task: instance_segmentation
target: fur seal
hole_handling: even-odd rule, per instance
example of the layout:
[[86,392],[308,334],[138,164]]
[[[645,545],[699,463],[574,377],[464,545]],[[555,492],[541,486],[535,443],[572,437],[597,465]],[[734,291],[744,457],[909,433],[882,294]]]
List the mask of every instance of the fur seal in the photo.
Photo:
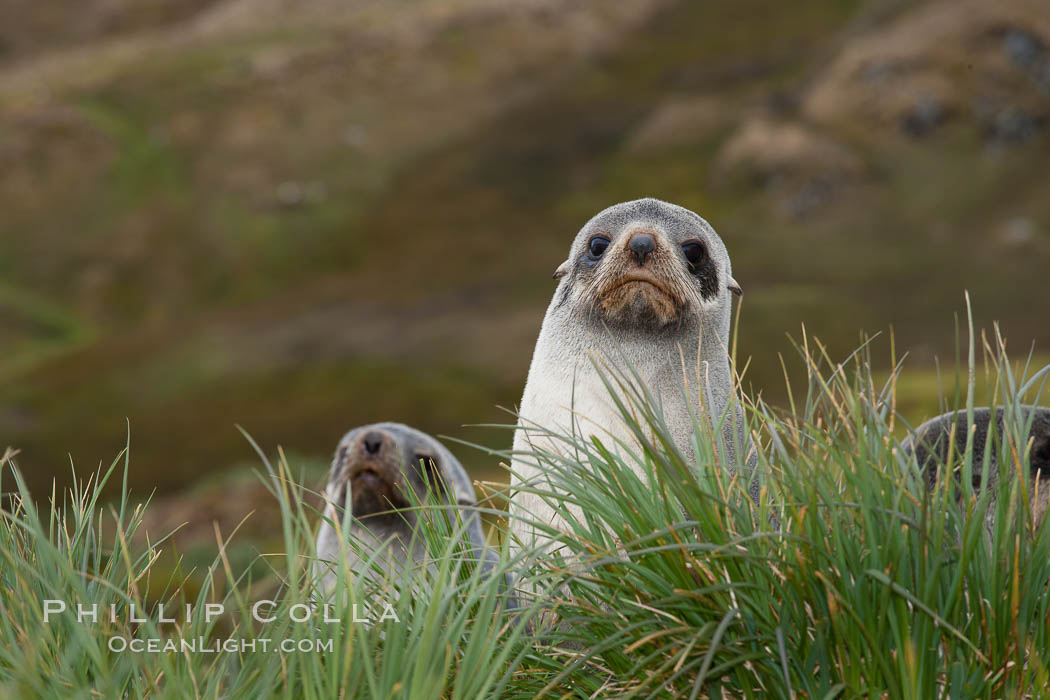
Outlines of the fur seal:
[[[943,414],[927,421],[914,430],[902,444],[903,450],[909,454],[913,453],[929,487],[934,487],[942,476],[951,443],[951,433],[954,425],[955,430],[952,465],[946,465],[958,479],[962,456],[965,452],[968,427],[966,410]],[[1027,406],[1021,409],[1019,420],[1023,426],[1031,419],[1029,438],[1032,444],[1028,464],[1032,497],[1030,501],[1034,522],[1040,523],[1050,504],[1050,409]],[[989,452],[988,461],[983,460],[992,424],[992,408],[974,408],[973,466],[972,475],[974,489],[980,488],[984,471],[988,471],[988,486],[994,493],[1000,476],[999,457],[1004,427],[1004,408],[995,408],[995,429],[992,437],[995,441]],[[1018,446],[1019,450],[1027,449],[1026,444]]]
[[[694,416],[718,420],[725,416],[716,450],[730,470],[738,467],[738,448],[752,468],[756,461],[738,420],[740,411],[733,399],[733,383],[728,352],[732,294],[741,295],[725,245],[707,221],[688,209],[650,197],[613,205],[591,218],[576,235],[567,258],[553,274],[559,282],[540,329],[518,414],[511,469],[511,528],[525,546],[535,534],[527,519],[563,525],[539,495],[514,489],[528,483],[543,487],[543,468],[527,455],[533,449],[557,449],[547,432],[569,433],[574,427],[585,437],[594,434],[611,450],[618,438],[628,444],[635,442],[592,362],[593,358],[618,366],[629,364],[661,403],[662,415],[678,449],[686,456],[693,455]],[[757,502],[757,480],[748,485]]]
[[[325,493],[324,520],[317,536],[314,574],[325,590],[331,590],[336,578],[334,568],[340,560],[340,551],[345,545],[335,524],[343,523],[345,503],[349,500],[351,521],[347,529],[368,551],[385,550],[381,559],[386,572],[392,573],[410,563],[421,561],[426,554],[424,544],[418,536],[409,551],[418,511],[401,511],[408,506],[407,489],[413,489],[419,503],[426,502],[427,484],[444,503],[459,505],[470,550],[475,556],[486,556],[485,562],[488,566],[496,555],[487,550],[471,482],[461,464],[446,447],[429,435],[400,423],[384,422],[358,427],[346,433],[339,443],[332,464]],[[353,548],[346,548],[350,571],[359,570],[359,557]]]

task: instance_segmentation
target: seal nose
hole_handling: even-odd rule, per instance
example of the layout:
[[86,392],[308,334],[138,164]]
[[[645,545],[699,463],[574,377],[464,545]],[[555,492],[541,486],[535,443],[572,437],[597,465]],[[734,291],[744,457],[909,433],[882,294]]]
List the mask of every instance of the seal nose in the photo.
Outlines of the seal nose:
[[376,431],[370,431],[363,436],[362,441],[367,453],[371,455],[376,455],[380,450],[383,444],[383,438],[382,434]]
[[655,241],[651,235],[643,233],[639,233],[632,236],[628,244],[631,251],[634,253],[639,265],[644,265],[646,258],[655,249]]

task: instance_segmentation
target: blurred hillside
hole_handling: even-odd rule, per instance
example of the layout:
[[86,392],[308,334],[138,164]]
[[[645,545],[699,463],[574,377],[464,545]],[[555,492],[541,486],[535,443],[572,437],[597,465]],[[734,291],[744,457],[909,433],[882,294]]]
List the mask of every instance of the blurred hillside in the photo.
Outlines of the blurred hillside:
[[[606,3],[599,0],[355,0],[98,0],[39,3],[17,0],[0,8],[0,440],[23,450],[19,460],[38,488],[68,473],[68,454],[82,468],[112,459],[132,426],[132,488],[170,490],[254,457],[233,424],[242,424],[268,450],[279,444],[308,460],[324,461],[344,430],[364,422],[397,418],[432,432],[503,447],[510,435],[465,424],[506,423],[521,391],[536,333],[554,285],[549,278],[579,227],[596,211],[615,202],[648,194],[680,203],[706,216],[727,242],[744,295],[739,344],[750,386],[775,400],[784,393],[779,360],[802,325],[840,354],[857,345],[861,332],[893,331],[916,373],[954,355],[953,317],[969,289],[980,325],[999,319],[1014,353],[1047,352],[1050,240],[1050,12],[1044,0],[962,1],[829,0]],[[500,478],[492,459],[462,447],[459,451],[475,477]],[[936,405],[935,381],[914,397],[916,414]],[[889,340],[876,345],[876,356],[889,358]]]

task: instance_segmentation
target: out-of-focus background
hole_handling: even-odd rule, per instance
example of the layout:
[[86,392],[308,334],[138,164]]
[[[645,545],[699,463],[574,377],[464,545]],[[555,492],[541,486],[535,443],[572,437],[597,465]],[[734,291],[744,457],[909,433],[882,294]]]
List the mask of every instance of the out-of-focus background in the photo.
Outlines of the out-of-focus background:
[[[143,494],[156,489],[161,519],[191,522],[213,540],[212,517],[234,522],[269,499],[253,478],[232,477],[259,463],[234,425],[241,424],[271,454],[279,444],[317,480],[343,430],[362,423],[395,418],[439,434],[506,448],[509,432],[464,425],[506,422],[522,388],[536,334],[554,285],[550,277],[579,227],[595,212],[618,201],[651,194],[692,208],[708,219],[725,239],[744,293],[738,355],[750,362],[745,383],[774,403],[785,395],[778,352],[797,368],[788,334],[799,337],[802,324],[841,356],[869,334],[893,328],[898,356],[907,351],[905,407],[917,420],[937,408],[936,358],[953,363],[956,315],[969,289],[979,326],[998,319],[1015,354],[1046,354],[1050,335],[1050,7],[1045,0],[795,0],[636,1],[572,0],[8,0],[0,6],[0,443],[20,449],[19,464],[38,493],[69,480],[69,458],[83,471],[111,461],[131,428],[131,487]],[[500,480],[504,473],[483,452],[457,448],[473,477]],[[887,333],[873,351],[889,367]]]

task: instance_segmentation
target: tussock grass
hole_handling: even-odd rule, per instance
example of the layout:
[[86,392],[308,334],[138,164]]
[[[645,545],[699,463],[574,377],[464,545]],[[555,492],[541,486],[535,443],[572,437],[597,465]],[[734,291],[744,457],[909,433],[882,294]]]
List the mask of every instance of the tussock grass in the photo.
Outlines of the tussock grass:
[[[982,343],[983,366],[970,342],[967,374],[957,377],[950,408],[971,409],[978,381],[1006,410],[1006,429],[996,442],[1013,476],[985,489],[971,486],[972,447],[963,455],[964,479],[929,489],[914,460],[900,449],[894,394],[901,367],[876,384],[868,344],[842,362],[832,361],[817,342],[804,337],[798,348],[808,381],[790,388],[787,408],[777,409],[759,400],[746,406],[746,425],[758,446],[763,495],[757,505],[748,496],[746,478],[720,466],[699,424],[693,454],[683,455],[674,446],[645,387],[629,372],[609,376],[636,431],[637,444],[609,445],[571,433],[555,437],[559,448],[532,453],[550,468],[545,492],[567,524],[554,554],[526,550],[510,555],[502,523],[496,560],[479,567],[455,536],[463,524],[455,518],[435,517],[440,505],[416,503],[429,560],[400,580],[336,564],[339,581],[328,613],[297,623],[304,606],[323,602],[312,584],[312,543],[319,520],[283,458],[262,475],[281,505],[284,551],[265,556],[271,574],[263,583],[231,568],[221,546],[196,600],[183,601],[178,573],[166,583],[164,602],[195,605],[188,619],[161,625],[142,592],[163,538],[136,548],[131,543],[143,510],[123,487],[120,500],[104,504],[98,497],[104,483],[127,472],[127,454],[65,495],[33,500],[8,453],[1,472],[7,489],[0,526],[0,695],[23,697],[360,697],[364,698],[593,697],[1043,697],[1050,683],[1046,649],[1050,647],[1050,531],[1033,521],[1028,507],[1027,432],[1019,406],[1038,402],[1048,371],[1025,365],[1015,373],[997,336]],[[133,654],[108,648],[111,636],[147,638],[264,639],[332,643],[323,651]],[[99,623],[80,623],[68,612],[44,622],[44,600],[101,604]],[[251,614],[260,589],[274,602],[262,611],[274,621],[260,624]],[[225,613],[207,621],[206,602],[224,603]],[[368,605],[370,622],[354,622],[354,605]],[[148,612],[146,622],[127,621],[132,604]],[[514,597],[507,591],[507,573],[525,584]],[[398,619],[378,619],[388,602]]]

